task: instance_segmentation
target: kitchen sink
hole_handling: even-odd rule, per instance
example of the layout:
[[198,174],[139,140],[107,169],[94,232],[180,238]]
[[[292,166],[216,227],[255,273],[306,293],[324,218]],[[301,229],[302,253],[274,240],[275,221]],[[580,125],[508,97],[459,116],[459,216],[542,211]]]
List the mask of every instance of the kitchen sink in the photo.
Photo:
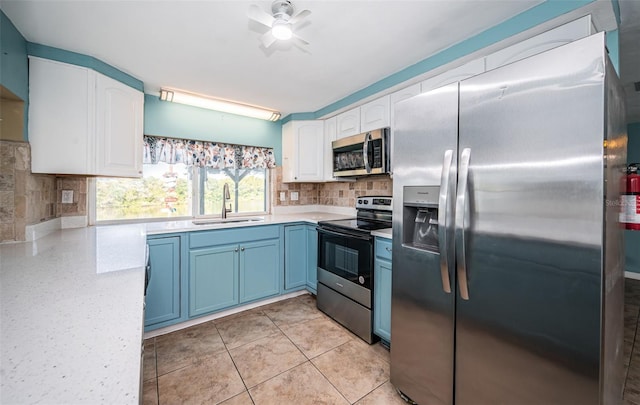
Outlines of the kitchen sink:
[[205,225],[218,224],[233,223],[256,222],[264,221],[264,217],[258,216],[253,217],[244,217],[222,218],[196,219],[192,221],[194,225]]

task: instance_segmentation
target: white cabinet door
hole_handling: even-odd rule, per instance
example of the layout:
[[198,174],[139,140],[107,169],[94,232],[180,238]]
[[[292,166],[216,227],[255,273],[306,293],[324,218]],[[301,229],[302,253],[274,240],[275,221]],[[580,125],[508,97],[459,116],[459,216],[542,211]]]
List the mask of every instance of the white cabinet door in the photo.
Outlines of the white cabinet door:
[[463,80],[481,73],[485,72],[485,62],[483,58],[477,59],[438,75],[425,80],[426,81],[421,82],[421,90],[423,93],[428,91],[454,82]]
[[390,96],[388,95],[365,104],[360,107],[360,132],[365,132],[381,128],[388,127],[390,124]]
[[390,96],[390,141],[390,173],[393,174],[393,154],[394,138],[395,116],[395,105],[399,102],[407,99],[417,95],[421,93],[421,83],[417,83],[413,85],[396,92],[392,93]]
[[592,26],[590,16],[586,16],[579,19],[550,30],[538,35],[496,52],[486,57],[486,69],[490,70],[545,51],[572,42],[576,40],[590,35]]
[[31,169],[33,173],[84,174],[92,174],[94,170],[94,160],[91,155],[93,150],[93,138],[88,135],[95,132],[94,112],[95,94],[95,72],[86,68],[34,57],[29,57],[29,116],[28,129],[32,164]]
[[345,137],[356,135],[360,133],[360,107],[358,107],[340,114],[336,116],[337,122],[337,139],[341,139]]
[[298,182],[319,181],[323,181],[324,139],[324,122],[321,120],[310,120],[306,121],[291,121],[283,125],[282,139],[283,145],[283,182]]
[[87,68],[30,56],[29,75],[30,86],[29,127],[29,139],[32,151],[32,172],[37,173],[70,174],[108,176],[141,177],[143,119],[143,93]]
[[97,83],[97,114],[96,125],[97,133],[96,154],[97,172],[102,175],[115,176],[140,177],[142,173],[143,109],[144,99],[143,93],[108,77],[98,74]]
[[332,117],[324,121],[324,162],[323,173],[324,171],[323,180],[326,181],[332,181],[336,180],[333,174],[333,157],[332,142],[337,139],[337,117]]

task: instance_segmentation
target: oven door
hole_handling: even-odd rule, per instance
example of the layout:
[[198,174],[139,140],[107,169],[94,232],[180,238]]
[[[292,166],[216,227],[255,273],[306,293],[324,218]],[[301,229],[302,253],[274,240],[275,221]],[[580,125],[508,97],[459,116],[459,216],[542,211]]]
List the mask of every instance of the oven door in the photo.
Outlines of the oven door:
[[350,233],[346,231],[322,227],[318,227],[318,267],[324,270],[369,290],[372,289],[373,250],[372,237],[366,234],[362,234]]

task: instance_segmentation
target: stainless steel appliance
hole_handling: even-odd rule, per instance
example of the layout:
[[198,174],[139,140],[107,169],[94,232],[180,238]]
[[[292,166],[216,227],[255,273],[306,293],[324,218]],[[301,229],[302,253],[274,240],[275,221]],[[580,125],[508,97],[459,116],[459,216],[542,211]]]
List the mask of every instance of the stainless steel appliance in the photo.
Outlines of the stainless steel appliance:
[[373,239],[370,231],[392,227],[392,198],[387,196],[379,197],[369,197],[356,198],[357,219],[322,221],[318,222],[318,266],[317,307],[369,343],[373,343],[375,339],[372,330],[373,286]]
[[622,90],[606,53],[604,34],[598,34],[398,103],[395,114],[392,311],[391,382],[397,389],[419,404],[481,405],[486,404],[619,404],[622,400],[623,267],[622,238],[616,210],[621,175],[626,161],[626,136]]
[[389,172],[389,127],[380,129],[340,139],[332,142],[333,158],[333,171],[335,177],[340,177],[359,176],[373,174],[384,174]]

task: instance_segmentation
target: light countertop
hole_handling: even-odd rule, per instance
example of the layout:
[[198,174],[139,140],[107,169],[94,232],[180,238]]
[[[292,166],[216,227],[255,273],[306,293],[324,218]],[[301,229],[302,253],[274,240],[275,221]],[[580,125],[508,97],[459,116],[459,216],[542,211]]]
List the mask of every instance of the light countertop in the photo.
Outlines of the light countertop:
[[392,239],[392,228],[384,228],[386,229],[375,230],[371,232],[372,236],[380,237],[390,239]]
[[0,244],[0,301],[1,305],[0,356],[0,403],[104,403],[133,404],[139,401],[141,344],[142,340],[145,243],[146,239],[144,225],[120,225],[105,227],[93,227],[57,231],[33,242]]
[[320,221],[355,218],[355,215],[345,215],[323,212],[305,212],[301,213],[284,214],[268,215],[259,215],[265,219],[261,221],[241,222],[235,222],[220,224],[195,225],[191,220],[167,221],[145,223],[147,234],[151,235],[178,232],[187,232],[216,229],[226,229],[253,226],[282,224],[300,222],[318,223]]
[[315,223],[319,221],[351,218],[355,216],[323,212],[304,212],[289,214],[265,215],[262,221],[254,222],[196,225],[190,220],[92,227],[56,231],[33,242],[0,244],[0,403],[68,403],[85,404],[102,403],[133,404],[139,402],[141,345],[143,333],[143,316],[145,248],[146,235],[304,222]]

